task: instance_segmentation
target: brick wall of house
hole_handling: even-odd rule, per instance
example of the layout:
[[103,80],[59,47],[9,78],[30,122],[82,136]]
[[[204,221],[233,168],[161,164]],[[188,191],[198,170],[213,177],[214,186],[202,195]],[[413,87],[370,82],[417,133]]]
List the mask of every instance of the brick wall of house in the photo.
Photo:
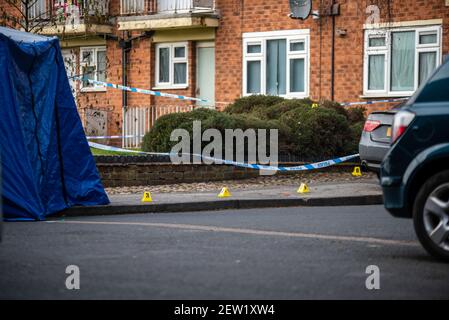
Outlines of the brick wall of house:
[[[216,34],[216,100],[231,102],[242,95],[242,33],[310,28],[310,95],[312,99],[331,99],[331,52],[332,18],[326,17],[320,20],[314,20],[310,18],[305,21],[291,19],[288,15],[290,11],[288,1],[234,0],[216,0],[221,14],[220,24]],[[362,101],[363,85],[364,24],[367,18],[366,9],[369,4],[378,4],[381,11],[381,22],[393,22],[436,19],[443,19],[443,55],[449,53],[449,9],[444,0],[390,0],[392,9],[388,10],[387,1],[381,1],[339,0],[341,14],[335,18],[336,29],[347,29],[347,35],[343,37],[335,36],[335,76],[334,99],[339,102]],[[320,10],[320,6],[327,7],[331,4],[331,0],[313,1],[313,10]],[[385,108],[389,105],[381,104],[369,107],[369,111]]]
[[[317,100],[331,98],[331,54],[332,18],[326,17],[316,20],[311,17],[305,21],[292,19],[288,16],[290,12],[288,0],[215,0],[220,15],[219,26],[216,30],[215,49],[215,97],[218,102],[230,103],[242,95],[242,34],[248,32],[259,32],[298,29],[310,29],[310,97]],[[381,10],[381,22],[393,22],[436,19],[443,19],[443,55],[449,53],[449,8],[444,0],[335,0],[340,6],[340,15],[335,18],[336,29],[344,29],[348,32],[345,37],[335,36],[335,73],[334,100],[341,102],[354,101],[363,101],[363,84],[364,34],[363,25],[367,18],[366,9],[369,4],[378,4]],[[147,89],[155,86],[155,45],[150,37],[133,41],[128,57],[128,85]],[[89,108],[107,111],[108,116],[107,134],[120,134],[122,125],[122,91],[108,88],[105,92],[79,92],[77,96],[78,106],[82,109]],[[122,52],[117,40],[106,40],[107,54],[107,82],[122,84]],[[188,41],[188,89],[162,90],[165,92],[195,97],[196,87],[196,41]],[[194,105],[189,102],[134,93],[128,93],[128,106],[156,105],[161,106]],[[313,9],[322,11],[331,5],[331,0],[313,1]],[[120,12],[120,0],[110,0],[110,15],[117,16]],[[115,25],[114,35],[120,37],[139,36],[140,32],[125,33],[117,30]],[[369,107],[369,111],[387,108],[388,104],[379,104]],[[226,104],[217,104],[217,108],[223,108]],[[0,4],[5,7],[5,0],[0,0]],[[72,48],[75,52],[79,52],[79,48]]]

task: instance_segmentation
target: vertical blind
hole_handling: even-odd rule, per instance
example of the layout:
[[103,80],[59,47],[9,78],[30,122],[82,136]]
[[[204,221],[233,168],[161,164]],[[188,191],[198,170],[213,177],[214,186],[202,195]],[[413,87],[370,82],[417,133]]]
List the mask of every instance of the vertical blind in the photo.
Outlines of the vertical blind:
[[419,85],[421,85],[424,81],[428,80],[427,79],[435,68],[436,64],[437,60],[436,62],[437,57],[435,52],[423,52],[419,54]]
[[282,95],[286,94],[286,39],[280,40],[268,40],[267,42],[266,77],[266,90],[268,95]]
[[381,54],[377,55],[369,55],[369,73],[368,86],[369,90],[383,90],[385,86],[384,87],[385,77],[385,54]]
[[184,84],[186,83],[187,75],[187,67],[186,63],[175,63],[174,66],[174,84]]
[[106,51],[97,51],[97,80],[105,82],[106,80],[106,71],[107,67],[106,60]]
[[392,33],[391,70],[391,91],[413,91],[415,86],[414,83],[415,61],[415,31],[397,32]]
[[164,83],[168,83],[170,80],[169,76],[170,54],[170,49],[165,47],[159,49],[159,82]]
[[290,62],[290,92],[304,92],[305,90],[305,62],[303,58],[299,58],[301,59],[291,59]]
[[253,94],[261,93],[261,62],[259,61],[248,61],[247,64],[247,92]]

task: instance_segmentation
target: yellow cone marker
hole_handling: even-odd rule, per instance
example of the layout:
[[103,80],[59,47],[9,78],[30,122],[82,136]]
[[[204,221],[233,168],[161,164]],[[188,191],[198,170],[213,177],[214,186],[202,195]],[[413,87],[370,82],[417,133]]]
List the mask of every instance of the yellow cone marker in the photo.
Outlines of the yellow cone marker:
[[229,190],[227,189],[229,188],[224,187],[221,191],[218,196],[218,198],[224,198],[231,197],[231,194]]
[[308,187],[305,183],[302,183],[297,191],[297,193],[303,194],[311,192],[310,191]]
[[356,177],[360,177],[362,176],[361,169],[361,168],[357,166],[358,167],[354,167],[354,171],[352,172],[352,176]]
[[141,202],[146,203],[151,203],[152,201],[151,193],[149,192],[144,192],[143,198],[142,198]]

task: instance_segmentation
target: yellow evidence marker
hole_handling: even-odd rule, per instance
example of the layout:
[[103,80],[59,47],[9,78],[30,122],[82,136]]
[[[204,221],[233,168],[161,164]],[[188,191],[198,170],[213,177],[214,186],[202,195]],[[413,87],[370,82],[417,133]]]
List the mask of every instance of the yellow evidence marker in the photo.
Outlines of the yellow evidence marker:
[[221,191],[218,196],[218,198],[224,198],[231,197],[231,194],[227,187],[224,187]]
[[308,187],[305,183],[302,183],[297,191],[297,193],[303,194],[311,192],[310,191]]
[[144,192],[144,194],[142,198],[141,202],[146,203],[151,203],[152,201],[151,193],[149,192]]
[[352,176],[356,177],[360,177],[362,176],[361,169],[361,168],[357,166],[358,167],[354,167],[354,171],[352,172]]

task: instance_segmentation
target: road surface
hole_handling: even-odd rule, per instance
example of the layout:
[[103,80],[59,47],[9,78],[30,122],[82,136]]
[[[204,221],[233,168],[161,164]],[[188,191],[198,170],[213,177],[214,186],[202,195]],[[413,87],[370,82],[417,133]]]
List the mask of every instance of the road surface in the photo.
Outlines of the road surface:
[[[292,208],[153,214],[58,219],[53,221],[28,223],[6,223],[4,230],[4,241],[0,245],[0,298],[79,299],[400,299],[418,298],[431,299],[449,298],[449,266],[428,256],[415,239],[411,221],[391,218],[381,206],[337,207]],[[80,290],[66,289],[66,268],[70,265],[78,266],[80,274]],[[380,290],[367,290],[365,283],[368,276],[366,267],[376,265],[380,271]]]

